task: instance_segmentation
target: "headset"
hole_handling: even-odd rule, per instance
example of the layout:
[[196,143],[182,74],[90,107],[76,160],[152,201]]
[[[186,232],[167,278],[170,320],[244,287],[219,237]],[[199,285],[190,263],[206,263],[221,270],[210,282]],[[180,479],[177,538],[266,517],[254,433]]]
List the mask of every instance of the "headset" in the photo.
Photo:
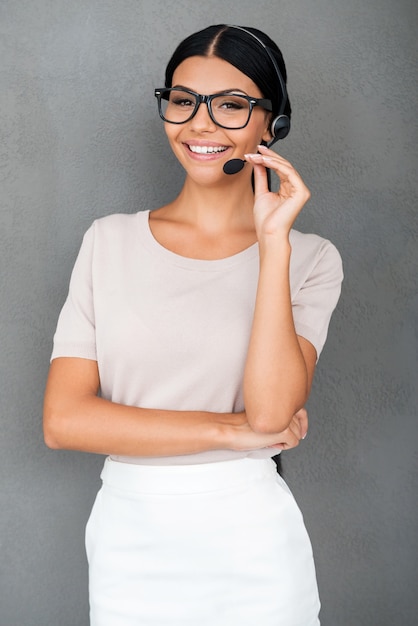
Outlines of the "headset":
[[260,38],[250,31],[240,26],[234,25],[228,25],[228,28],[233,28],[244,32],[253,38],[262,47],[269,58],[275,70],[280,86],[280,96],[279,100],[281,103],[278,115],[273,120],[270,127],[270,132],[272,136],[272,140],[267,144],[269,148],[278,140],[283,139],[287,136],[290,130],[290,120],[288,116],[283,113],[288,100],[288,96],[285,81],[281,73],[276,60],[273,54]]

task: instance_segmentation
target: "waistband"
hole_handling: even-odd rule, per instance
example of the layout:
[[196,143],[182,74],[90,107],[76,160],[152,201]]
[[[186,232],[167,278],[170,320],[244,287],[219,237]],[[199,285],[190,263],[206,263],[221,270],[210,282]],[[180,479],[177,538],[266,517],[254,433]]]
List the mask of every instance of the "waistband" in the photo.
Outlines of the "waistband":
[[276,466],[272,459],[258,459],[246,458],[221,462],[191,465],[160,466],[132,464],[115,461],[108,457],[105,462],[101,476],[104,485],[125,491],[146,494],[176,494],[199,493],[235,488],[246,484],[251,481],[277,477]]

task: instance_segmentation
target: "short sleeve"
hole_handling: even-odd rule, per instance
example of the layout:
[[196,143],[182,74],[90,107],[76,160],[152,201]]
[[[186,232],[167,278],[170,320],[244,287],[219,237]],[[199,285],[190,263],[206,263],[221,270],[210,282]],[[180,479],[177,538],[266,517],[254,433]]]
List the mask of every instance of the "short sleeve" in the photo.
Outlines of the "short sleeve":
[[296,333],[305,338],[313,344],[316,350],[318,359],[326,340],[330,319],[339,299],[343,277],[342,261],[339,253],[333,244],[322,238],[319,245],[312,256],[308,265],[309,269],[296,293],[292,298],[292,308]]
[[54,338],[51,360],[58,357],[76,357],[97,360],[95,332],[95,323],[92,274],[94,243],[94,225],[85,233],[81,247],[72,272],[68,295],[60,314]]

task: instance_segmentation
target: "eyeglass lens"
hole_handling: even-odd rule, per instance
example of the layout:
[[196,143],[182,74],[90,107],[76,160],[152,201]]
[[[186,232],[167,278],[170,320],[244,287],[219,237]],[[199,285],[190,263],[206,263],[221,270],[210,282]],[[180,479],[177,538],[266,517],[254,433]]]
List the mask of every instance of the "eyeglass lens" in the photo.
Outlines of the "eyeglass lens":
[[[231,94],[222,94],[224,95],[214,96],[211,100],[211,107],[213,119],[218,124],[230,128],[238,128],[247,124],[250,114],[250,104],[247,99],[239,95]],[[162,95],[160,101],[161,111],[163,116],[166,121],[174,123],[183,123],[189,120],[194,114],[197,104],[197,98],[192,94],[179,90],[173,90]]]

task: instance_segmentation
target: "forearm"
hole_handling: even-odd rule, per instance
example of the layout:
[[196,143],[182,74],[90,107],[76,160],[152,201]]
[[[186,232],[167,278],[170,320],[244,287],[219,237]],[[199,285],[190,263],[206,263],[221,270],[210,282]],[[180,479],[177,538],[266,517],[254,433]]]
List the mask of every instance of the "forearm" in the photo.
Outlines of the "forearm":
[[171,456],[195,453],[228,447],[231,425],[246,420],[238,415],[226,414],[218,414],[200,411],[173,411],[132,407],[114,403],[95,396],[88,396],[77,401],[62,403],[54,408],[45,403],[44,422],[45,440],[49,447],[57,449],[68,449],[103,454],[110,454],[132,456]]
[[274,240],[268,244],[260,247],[260,271],[253,322],[244,377],[244,397],[247,419],[254,430],[262,432],[275,432],[285,429],[294,415],[304,404],[307,398],[309,385],[306,365],[295,330],[292,313],[289,278],[289,269],[291,248],[286,238],[280,241]]
[[289,441],[289,432],[262,434],[254,432],[248,422],[245,412],[235,413],[215,413],[203,411],[183,411],[142,408],[115,403],[97,396],[99,384],[98,366],[95,361],[79,358],[57,358],[52,362],[46,387],[44,406],[44,435],[46,444],[53,449],[68,449],[95,453],[128,456],[160,457],[191,454],[220,449],[227,449],[236,451],[258,449]]

